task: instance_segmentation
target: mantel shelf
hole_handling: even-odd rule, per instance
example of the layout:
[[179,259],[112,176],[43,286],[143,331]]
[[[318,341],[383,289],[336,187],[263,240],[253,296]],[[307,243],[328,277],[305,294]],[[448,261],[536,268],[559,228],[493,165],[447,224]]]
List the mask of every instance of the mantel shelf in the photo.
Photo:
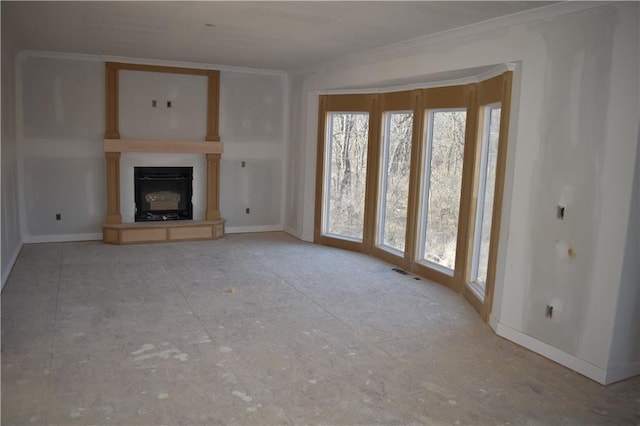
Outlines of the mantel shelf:
[[121,152],[154,153],[188,153],[221,154],[223,151],[223,142],[203,141],[177,140],[149,140],[127,139],[104,139],[104,152]]

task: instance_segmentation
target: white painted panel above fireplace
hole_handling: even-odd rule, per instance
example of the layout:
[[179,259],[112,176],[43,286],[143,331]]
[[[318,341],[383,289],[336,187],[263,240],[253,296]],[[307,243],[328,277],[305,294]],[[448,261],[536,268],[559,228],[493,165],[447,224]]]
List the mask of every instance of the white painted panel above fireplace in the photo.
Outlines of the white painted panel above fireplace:
[[150,166],[181,167],[193,167],[193,220],[204,220],[206,208],[206,157],[202,154],[165,154],[143,153],[123,153],[120,160],[120,196],[122,220],[123,223],[131,223],[135,222],[134,180],[134,167],[139,166],[149,167]]

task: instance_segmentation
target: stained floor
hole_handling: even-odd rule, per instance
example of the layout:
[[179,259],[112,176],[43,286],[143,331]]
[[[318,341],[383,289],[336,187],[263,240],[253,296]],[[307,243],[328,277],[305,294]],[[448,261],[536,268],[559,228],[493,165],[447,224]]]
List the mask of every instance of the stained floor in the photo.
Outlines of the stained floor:
[[604,387],[495,335],[460,296],[441,286],[391,271],[391,265],[363,255],[301,242],[283,233],[229,235],[222,240],[113,247],[99,242],[33,244],[24,246],[2,294],[2,424],[119,424],[123,425],[194,424],[428,424],[640,424],[640,377]]

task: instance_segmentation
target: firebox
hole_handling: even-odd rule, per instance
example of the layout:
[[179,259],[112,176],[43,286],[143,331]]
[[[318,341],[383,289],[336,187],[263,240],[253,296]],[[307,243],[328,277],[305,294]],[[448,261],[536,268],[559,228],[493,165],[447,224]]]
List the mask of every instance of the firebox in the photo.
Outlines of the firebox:
[[193,220],[192,190],[193,172],[193,167],[134,167],[135,217],[135,222],[152,221],[181,220]]

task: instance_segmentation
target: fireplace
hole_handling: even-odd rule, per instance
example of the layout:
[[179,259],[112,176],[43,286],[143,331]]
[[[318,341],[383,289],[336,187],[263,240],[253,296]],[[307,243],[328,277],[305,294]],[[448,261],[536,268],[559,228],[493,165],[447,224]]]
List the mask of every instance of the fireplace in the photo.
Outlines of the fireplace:
[[134,167],[135,217],[135,222],[178,220],[193,220],[192,190],[193,172],[193,167]]

